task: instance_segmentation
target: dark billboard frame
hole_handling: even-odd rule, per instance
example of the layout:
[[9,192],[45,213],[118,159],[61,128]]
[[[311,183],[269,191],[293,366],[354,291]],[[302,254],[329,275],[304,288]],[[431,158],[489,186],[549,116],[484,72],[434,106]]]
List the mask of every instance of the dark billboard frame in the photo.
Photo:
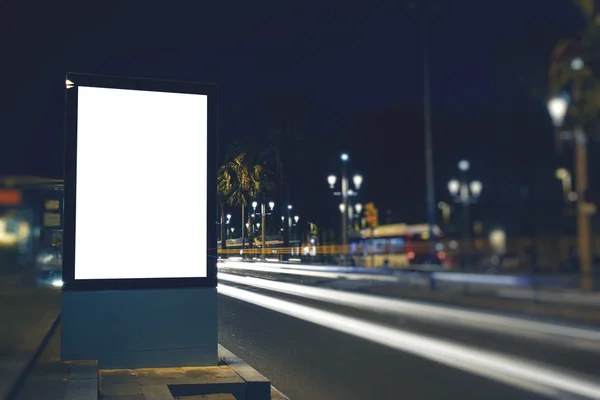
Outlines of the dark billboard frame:
[[[217,156],[218,152],[217,129],[218,106],[217,99],[217,84],[212,84],[120,77],[74,73],[66,73],[65,151],[63,213],[64,217],[63,236],[63,291],[79,291],[157,289],[217,287],[217,235],[215,222],[218,216],[217,189]],[[203,95],[207,96],[207,228],[207,242],[206,277],[178,278],[91,279],[75,280],[75,246],[76,218],[77,146],[78,86],[116,89],[134,90]]]

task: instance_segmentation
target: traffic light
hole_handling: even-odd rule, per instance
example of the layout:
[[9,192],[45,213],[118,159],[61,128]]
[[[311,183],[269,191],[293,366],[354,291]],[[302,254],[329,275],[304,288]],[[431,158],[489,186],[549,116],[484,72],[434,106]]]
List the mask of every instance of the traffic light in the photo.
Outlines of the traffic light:
[[365,215],[367,223],[371,228],[376,228],[378,225],[378,211],[376,207],[373,205],[375,204],[371,202],[366,204],[364,208],[365,212]]

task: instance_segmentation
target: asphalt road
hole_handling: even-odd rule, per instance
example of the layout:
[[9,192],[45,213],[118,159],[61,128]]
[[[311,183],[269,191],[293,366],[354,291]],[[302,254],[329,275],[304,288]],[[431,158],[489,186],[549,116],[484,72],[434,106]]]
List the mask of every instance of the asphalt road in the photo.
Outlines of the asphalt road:
[[[545,396],[477,375],[342,332],[331,329],[221,294],[219,300],[219,342],[272,380],[273,384],[292,399],[330,400],[341,399],[515,399],[574,398],[558,396]],[[456,326],[441,325],[437,323],[364,311],[223,281],[229,286],[354,318],[365,320],[400,331],[449,341],[474,348],[486,350],[563,369],[569,373],[582,374],[590,381],[600,382],[600,352],[571,348],[530,338],[513,337]]]

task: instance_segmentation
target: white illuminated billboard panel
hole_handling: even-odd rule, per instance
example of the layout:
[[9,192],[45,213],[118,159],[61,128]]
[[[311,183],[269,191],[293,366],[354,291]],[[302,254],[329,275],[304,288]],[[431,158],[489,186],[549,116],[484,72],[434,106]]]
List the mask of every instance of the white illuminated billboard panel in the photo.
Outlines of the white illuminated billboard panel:
[[207,274],[207,97],[203,95],[79,86],[77,105],[77,143],[74,280],[176,278],[205,278]]

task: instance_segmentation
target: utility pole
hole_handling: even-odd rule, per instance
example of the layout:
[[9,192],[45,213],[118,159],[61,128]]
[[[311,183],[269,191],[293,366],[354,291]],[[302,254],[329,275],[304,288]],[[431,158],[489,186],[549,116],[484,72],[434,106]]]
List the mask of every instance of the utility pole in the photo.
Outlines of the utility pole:
[[430,74],[429,64],[428,15],[427,3],[421,8],[422,28],[423,67],[424,129],[425,162],[426,176],[426,188],[427,220],[429,225],[430,255],[430,262],[435,261],[435,248],[433,244],[435,239],[434,230],[436,222],[435,185],[434,176],[433,141],[432,134]]

